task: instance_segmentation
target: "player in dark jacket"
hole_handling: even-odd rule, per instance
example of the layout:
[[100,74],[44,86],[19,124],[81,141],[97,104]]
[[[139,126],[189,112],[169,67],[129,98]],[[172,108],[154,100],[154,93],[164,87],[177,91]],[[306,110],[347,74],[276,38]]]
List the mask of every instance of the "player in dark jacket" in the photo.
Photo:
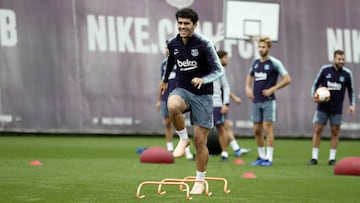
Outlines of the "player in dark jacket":
[[174,65],[177,67],[176,80],[176,87],[172,92],[168,100],[168,109],[170,114],[170,118],[175,129],[180,138],[179,142],[173,153],[174,157],[179,157],[184,155],[185,149],[190,143],[184,120],[183,113],[189,111],[191,112],[190,117],[191,123],[194,128],[194,143],[196,151],[196,180],[190,194],[201,194],[204,190],[204,184],[206,169],[208,161],[207,136],[211,128],[213,128],[213,102],[212,98],[213,90],[213,82],[223,74],[223,70],[213,44],[209,39],[199,34],[195,33],[195,28],[197,27],[198,17],[197,13],[188,7],[177,11],[176,16],[179,33],[168,41],[169,54],[166,71],[163,79],[160,83],[160,89],[166,90],[168,79]]

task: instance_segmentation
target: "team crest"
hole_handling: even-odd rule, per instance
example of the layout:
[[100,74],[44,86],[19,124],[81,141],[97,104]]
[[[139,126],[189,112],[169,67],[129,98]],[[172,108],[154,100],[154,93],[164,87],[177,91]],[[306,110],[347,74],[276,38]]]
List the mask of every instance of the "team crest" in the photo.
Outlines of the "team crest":
[[271,67],[267,64],[265,64],[264,68],[265,70],[269,70],[270,68]]
[[191,55],[195,57],[199,55],[199,53],[198,49],[191,49]]
[[344,82],[345,80],[344,76],[340,76],[339,79],[340,82]]

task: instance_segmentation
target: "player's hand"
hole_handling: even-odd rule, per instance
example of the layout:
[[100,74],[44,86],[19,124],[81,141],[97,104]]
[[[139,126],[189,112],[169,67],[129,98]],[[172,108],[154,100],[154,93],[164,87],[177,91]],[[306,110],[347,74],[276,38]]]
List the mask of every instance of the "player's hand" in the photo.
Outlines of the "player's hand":
[[323,101],[320,101],[319,98],[318,94],[316,92],[313,97],[313,101],[316,103],[320,103],[327,102],[330,100],[330,96],[325,99],[327,100]]
[[161,93],[163,96],[166,91],[167,89],[167,83],[166,83],[162,81],[160,81],[159,88],[161,92]]
[[201,78],[196,77],[192,79],[191,82],[197,89],[200,89],[202,85],[203,83],[204,85],[204,80]]
[[226,105],[222,105],[222,107],[220,111],[221,114],[227,114],[229,109],[230,108]]
[[253,90],[251,88],[247,87],[246,86],[245,92],[246,90],[246,95],[248,99],[253,100],[255,98],[253,92]]
[[350,115],[351,114],[354,114],[355,112],[355,106],[350,106],[348,111]]
[[267,89],[262,90],[262,93],[264,97],[269,97],[274,94],[275,91],[271,88]]
[[159,112],[160,112],[161,101],[157,101],[156,104],[156,111]]

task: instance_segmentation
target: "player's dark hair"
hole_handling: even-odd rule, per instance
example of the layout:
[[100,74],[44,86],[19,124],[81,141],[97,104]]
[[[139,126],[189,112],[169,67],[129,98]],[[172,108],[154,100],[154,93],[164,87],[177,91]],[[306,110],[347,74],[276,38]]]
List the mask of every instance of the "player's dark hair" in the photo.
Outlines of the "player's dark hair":
[[190,20],[194,23],[192,24],[196,24],[198,20],[198,15],[195,11],[190,8],[185,8],[178,10],[175,15],[177,20],[179,19],[177,18],[187,18],[192,19]]
[[224,50],[219,50],[217,53],[220,59],[225,56],[228,55],[228,52]]
[[334,53],[334,57],[337,55],[344,55],[344,51],[340,50],[336,50]]

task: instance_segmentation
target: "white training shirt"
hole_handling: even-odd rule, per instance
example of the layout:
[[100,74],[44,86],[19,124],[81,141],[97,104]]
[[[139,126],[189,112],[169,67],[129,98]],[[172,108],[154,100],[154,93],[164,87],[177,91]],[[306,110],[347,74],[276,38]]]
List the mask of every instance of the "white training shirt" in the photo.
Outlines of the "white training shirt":
[[[218,79],[213,82],[213,106],[216,107],[220,107],[225,104],[228,104],[230,101],[230,88],[226,75],[225,71],[224,69],[224,74]],[[223,92],[223,96],[222,94]]]

